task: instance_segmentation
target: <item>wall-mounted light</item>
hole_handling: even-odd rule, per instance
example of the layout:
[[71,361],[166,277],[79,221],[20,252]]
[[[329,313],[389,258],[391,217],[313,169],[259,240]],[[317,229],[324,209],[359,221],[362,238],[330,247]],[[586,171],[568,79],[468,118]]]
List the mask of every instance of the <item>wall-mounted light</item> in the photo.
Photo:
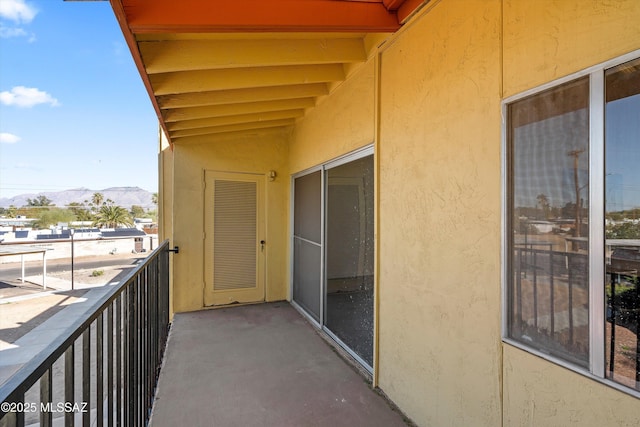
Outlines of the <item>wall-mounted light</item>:
[[268,173],[268,177],[269,181],[274,181],[277,176],[277,174],[275,170],[270,170]]

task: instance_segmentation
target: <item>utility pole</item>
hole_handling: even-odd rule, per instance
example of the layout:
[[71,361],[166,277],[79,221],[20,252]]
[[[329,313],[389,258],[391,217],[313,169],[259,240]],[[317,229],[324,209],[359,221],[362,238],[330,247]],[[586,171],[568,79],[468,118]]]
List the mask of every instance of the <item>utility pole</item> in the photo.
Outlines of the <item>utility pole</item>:
[[[580,196],[580,189],[578,173],[578,167],[579,157],[585,150],[585,148],[573,150],[568,152],[568,155],[573,157],[573,172],[575,191],[576,195],[575,210],[574,237],[581,237],[582,211],[582,200]],[[575,252],[578,248],[578,242],[574,241],[572,245]]]

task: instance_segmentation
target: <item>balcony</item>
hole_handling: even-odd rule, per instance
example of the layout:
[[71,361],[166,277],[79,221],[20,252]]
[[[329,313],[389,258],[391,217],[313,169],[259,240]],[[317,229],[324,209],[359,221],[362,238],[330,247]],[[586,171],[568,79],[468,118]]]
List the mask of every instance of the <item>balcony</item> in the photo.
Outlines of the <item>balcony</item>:
[[287,302],[260,304],[176,314],[170,329],[168,314],[168,242],[165,242],[49,347],[19,370],[0,389],[0,399],[3,403],[0,426],[51,425],[164,426],[189,425],[250,426],[254,425],[381,426],[406,425],[406,420],[384,398],[373,390],[362,375],[349,363]]
[[196,426],[208,425],[223,426],[299,426],[303,425],[326,426],[405,426],[401,414],[392,410],[384,398],[373,391],[361,375],[345,362],[302,316],[286,302],[280,302],[187,313],[177,314],[172,325],[150,424],[155,427],[183,425]]

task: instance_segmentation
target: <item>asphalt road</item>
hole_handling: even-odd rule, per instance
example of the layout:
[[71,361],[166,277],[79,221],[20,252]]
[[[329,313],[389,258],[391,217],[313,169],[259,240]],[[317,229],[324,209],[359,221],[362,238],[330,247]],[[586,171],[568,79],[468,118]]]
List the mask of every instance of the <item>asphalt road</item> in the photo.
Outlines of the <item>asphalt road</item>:
[[[134,265],[147,256],[140,253],[135,256],[119,257],[115,256],[97,257],[91,257],[83,259],[74,259],[74,270],[89,269],[97,269],[107,267],[114,265],[124,265],[129,264]],[[14,263],[0,264],[0,281],[11,281],[21,277],[21,263]],[[71,270],[71,259],[47,260],[47,273],[53,273]],[[42,275],[42,261],[30,261],[25,263],[25,276],[38,275]]]

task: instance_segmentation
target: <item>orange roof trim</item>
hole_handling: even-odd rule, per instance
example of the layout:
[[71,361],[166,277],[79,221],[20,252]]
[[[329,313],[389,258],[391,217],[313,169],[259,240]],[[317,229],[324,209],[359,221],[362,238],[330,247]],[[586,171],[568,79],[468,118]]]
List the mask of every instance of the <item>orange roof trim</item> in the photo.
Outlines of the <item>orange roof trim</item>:
[[[133,33],[182,32],[263,32],[271,31],[348,32],[387,32],[399,30],[400,25],[396,12],[388,10],[383,2],[373,2],[326,0],[154,0],[120,0],[129,28]],[[398,9],[405,0],[390,0],[385,2]]]

